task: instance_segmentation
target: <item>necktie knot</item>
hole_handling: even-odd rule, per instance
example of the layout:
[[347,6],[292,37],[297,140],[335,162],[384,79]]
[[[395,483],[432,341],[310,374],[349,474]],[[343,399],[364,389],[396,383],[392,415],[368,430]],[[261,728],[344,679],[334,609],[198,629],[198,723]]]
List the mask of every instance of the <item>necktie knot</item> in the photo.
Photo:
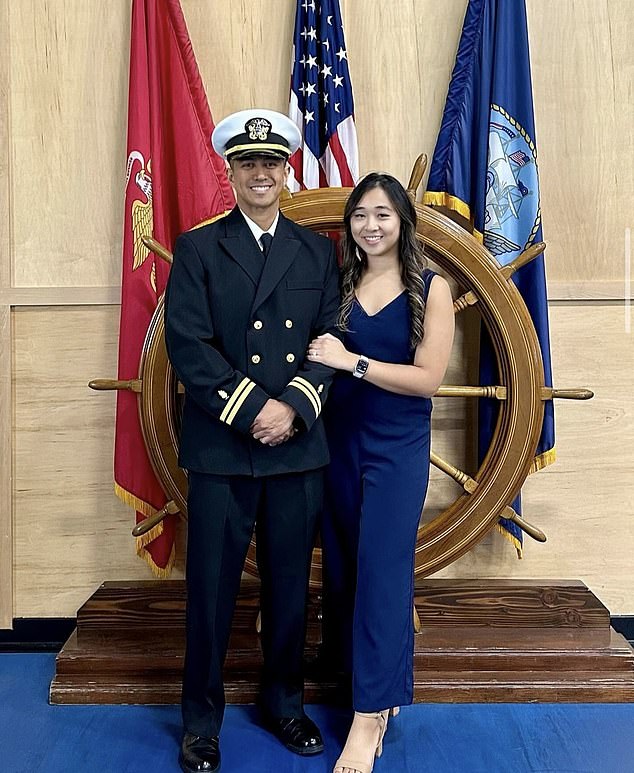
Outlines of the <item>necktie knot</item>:
[[262,246],[262,250],[265,257],[268,255],[273,238],[271,234],[265,231],[260,238],[260,242]]

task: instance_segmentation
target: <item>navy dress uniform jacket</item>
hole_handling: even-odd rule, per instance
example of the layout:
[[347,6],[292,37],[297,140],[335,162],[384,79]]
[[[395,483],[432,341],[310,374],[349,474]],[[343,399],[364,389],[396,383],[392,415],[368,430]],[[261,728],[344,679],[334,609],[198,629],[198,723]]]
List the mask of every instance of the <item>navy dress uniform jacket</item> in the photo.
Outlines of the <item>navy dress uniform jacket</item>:
[[[168,356],[185,391],[179,458],[180,466],[193,471],[213,474],[265,476],[314,469],[329,463],[328,449],[320,413],[334,373],[331,368],[306,361],[307,344],[316,336],[328,332],[336,334],[335,321],[339,305],[338,272],[333,241],[299,226],[280,214],[269,253],[266,260],[237,206],[227,217],[178,236],[165,297],[165,333]],[[273,448],[253,439],[248,430],[269,397],[282,400],[297,410],[299,431],[290,440]]]

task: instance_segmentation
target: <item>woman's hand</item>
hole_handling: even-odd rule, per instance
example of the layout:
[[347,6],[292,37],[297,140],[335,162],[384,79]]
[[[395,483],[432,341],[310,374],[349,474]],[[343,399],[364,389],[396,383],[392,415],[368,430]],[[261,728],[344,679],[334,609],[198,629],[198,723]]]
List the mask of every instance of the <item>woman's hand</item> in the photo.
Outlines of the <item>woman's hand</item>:
[[358,356],[349,352],[345,347],[341,341],[328,332],[314,339],[309,345],[307,355],[308,361],[319,363],[335,369],[346,370],[352,372],[358,359]]

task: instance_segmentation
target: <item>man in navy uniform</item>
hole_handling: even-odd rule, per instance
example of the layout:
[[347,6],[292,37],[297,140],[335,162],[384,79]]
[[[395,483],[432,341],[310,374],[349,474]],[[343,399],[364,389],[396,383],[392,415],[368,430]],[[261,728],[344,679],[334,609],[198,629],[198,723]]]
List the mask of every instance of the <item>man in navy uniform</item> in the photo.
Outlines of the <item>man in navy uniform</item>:
[[311,555],[322,496],[322,472],[329,459],[320,413],[334,372],[306,359],[307,346],[315,336],[334,331],[339,299],[335,244],[285,218],[279,211],[279,198],[288,176],[287,159],[301,143],[297,127],[283,114],[257,108],[234,114],[219,122],[212,136],[213,147],[227,159],[229,179],[235,190],[237,205],[226,217],[178,236],[165,301],[166,342],[170,360],[185,390],[179,462],[188,471],[187,636],[182,701],[184,732],[179,761],[183,771],[215,771],[221,766],[218,740],[225,704],[222,670],[244,561],[255,523],[261,592],[261,640],[264,662],[259,705],[266,725],[292,752],[315,755],[324,749],[319,730],[304,712],[302,663],[306,621],[306,602]]

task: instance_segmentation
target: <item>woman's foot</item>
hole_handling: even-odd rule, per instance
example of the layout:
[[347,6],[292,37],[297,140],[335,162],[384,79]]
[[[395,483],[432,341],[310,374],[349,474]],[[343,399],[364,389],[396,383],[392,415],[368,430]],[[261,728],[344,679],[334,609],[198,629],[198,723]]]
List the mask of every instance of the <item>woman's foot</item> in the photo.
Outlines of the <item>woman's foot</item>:
[[355,712],[353,720],[342,754],[335,764],[333,773],[372,773],[375,757],[381,756],[383,738],[387,725],[388,710],[370,714]]

